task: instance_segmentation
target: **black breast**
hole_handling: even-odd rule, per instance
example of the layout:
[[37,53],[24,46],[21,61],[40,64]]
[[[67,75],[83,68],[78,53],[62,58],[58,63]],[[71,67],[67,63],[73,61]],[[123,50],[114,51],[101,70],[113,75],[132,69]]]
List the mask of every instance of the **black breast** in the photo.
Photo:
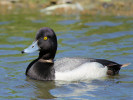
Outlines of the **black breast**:
[[40,80],[54,80],[55,78],[55,71],[53,67],[54,63],[46,63],[37,61],[36,63],[36,59],[35,61],[31,62],[31,65],[30,63],[26,71],[26,75],[31,78],[33,79]]

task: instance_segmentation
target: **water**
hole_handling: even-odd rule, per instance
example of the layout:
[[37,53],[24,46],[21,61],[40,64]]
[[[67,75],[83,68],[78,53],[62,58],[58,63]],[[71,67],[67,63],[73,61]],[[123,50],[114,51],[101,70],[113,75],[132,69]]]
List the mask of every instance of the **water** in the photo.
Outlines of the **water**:
[[122,68],[119,75],[102,78],[98,80],[90,80],[74,82],[54,81],[38,81],[30,79],[25,76],[25,70],[29,63],[38,56],[38,52],[31,54],[26,54],[22,55],[20,51],[29,46],[33,41],[37,30],[45,26],[50,27],[55,30],[58,38],[58,51],[55,59],[63,57],[80,57],[101,58],[108,59],[120,63],[133,63],[133,24],[133,18],[120,16],[119,17],[111,16],[90,16],[86,15],[82,16],[46,16],[42,14],[37,13],[29,14],[20,14],[1,15],[0,20],[0,75],[1,73],[0,80],[0,100],[5,100],[9,99],[18,100],[42,100],[46,99],[65,100],[71,99],[82,100],[127,100],[133,100],[133,89],[132,91],[133,85],[133,69],[132,64],[128,67]]

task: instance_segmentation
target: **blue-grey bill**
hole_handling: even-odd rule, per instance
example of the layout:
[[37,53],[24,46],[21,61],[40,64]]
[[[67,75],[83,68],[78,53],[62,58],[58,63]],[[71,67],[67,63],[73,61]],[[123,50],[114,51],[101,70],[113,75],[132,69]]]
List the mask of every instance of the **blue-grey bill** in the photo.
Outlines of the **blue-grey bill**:
[[32,53],[39,50],[40,48],[38,46],[37,41],[34,41],[30,46],[22,51],[22,53]]

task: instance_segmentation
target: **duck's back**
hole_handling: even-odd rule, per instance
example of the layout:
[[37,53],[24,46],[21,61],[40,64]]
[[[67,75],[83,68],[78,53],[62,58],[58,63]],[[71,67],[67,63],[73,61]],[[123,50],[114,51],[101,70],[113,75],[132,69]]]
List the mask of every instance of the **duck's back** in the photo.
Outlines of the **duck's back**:
[[102,67],[107,66],[108,68],[108,73],[106,74],[111,75],[113,75],[118,74],[120,69],[122,65],[115,62],[103,59],[99,59],[87,58],[81,58],[77,57],[71,58],[64,57],[66,58],[61,58],[56,60],[54,65],[55,71],[61,72],[70,71],[81,66],[82,65],[86,63],[96,62],[103,65]]
[[56,60],[54,65],[55,71],[63,72],[66,71],[70,71],[76,68],[80,67],[80,65],[90,62],[94,62],[94,59],[90,58],[81,58],[77,57],[71,58],[63,57],[65,58],[61,58]]

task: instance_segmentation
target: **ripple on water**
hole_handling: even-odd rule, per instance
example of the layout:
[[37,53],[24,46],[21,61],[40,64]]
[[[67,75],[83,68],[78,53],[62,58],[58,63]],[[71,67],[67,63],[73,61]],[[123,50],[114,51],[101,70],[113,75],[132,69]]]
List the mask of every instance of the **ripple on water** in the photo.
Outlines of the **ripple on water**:
[[56,23],[63,25],[67,25],[74,24],[78,22],[80,22],[80,20],[61,20],[63,21],[59,21]]
[[92,35],[88,37],[80,37],[68,38],[70,40],[65,40],[61,43],[69,44],[70,45],[74,45],[72,46],[76,45],[80,46],[81,44],[84,45],[89,44],[95,42],[101,41],[101,40],[98,36],[94,35]]
[[9,35],[7,33],[0,33],[0,37],[1,36]]
[[72,33],[76,36],[77,35],[87,32],[87,28],[86,30],[85,29],[81,30],[71,30],[66,32],[70,34]]
[[26,30],[22,32],[26,33],[33,33],[35,31],[31,30]]
[[10,42],[21,41],[29,41],[33,39],[30,38],[20,37],[12,36],[14,37],[10,37],[6,40]]
[[29,58],[24,56],[25,57],[6,57],[0,58],[0,61],[3,62],[10,62],[23,61],[32,60],[36,58],[37,57],[33,57]]
[[20,52],[21,51],[13,50],[0,50],[0,55],[8,55],[19,54]]
[[127,23],[131,23],[129,24],[133,23],[133,20],[129,20],[127,21],[125,22]]
[[0,25],[4,25],[9,24],[15,22],[13,21],[2,21],[1,23],[0,21]]
[[97,35],[97,36],[102,38],[104,39],[108,38],[107,39],[120,37],[129,35],[133,35],[133,31],[119,31],[121,32],[108,33],[101,35]]
[[107,21],[103,21],[101,22],[95,22],[89,23],[85,23],[85,25],[90,26],[117,26],[123,24],[122,22],[113,22]]
[[47,21],[43,20],[32,20],[33,23],[45,23]]
[[14,45],[2,44],[1,43],[0,48],[14,48],[19,47],[22,48],[27,46],[22,44]]

